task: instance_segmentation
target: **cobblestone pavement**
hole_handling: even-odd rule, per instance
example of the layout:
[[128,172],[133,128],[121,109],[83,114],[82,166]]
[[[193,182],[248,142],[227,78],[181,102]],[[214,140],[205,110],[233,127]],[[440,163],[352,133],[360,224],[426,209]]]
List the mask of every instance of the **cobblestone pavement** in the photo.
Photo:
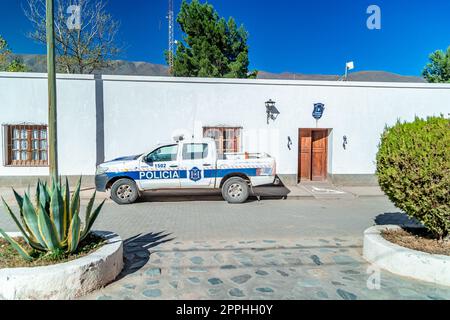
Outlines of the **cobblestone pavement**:
[[150,234],[128,240],[125,245],[126,257],[126,266],[118,281],[84,298],[84,299],[115,300],[130,299],[135,300],[158,299],[168,300],[187,299],[203,300],[218,299],[244,300],[249,299],[263,300],[268,299],[341,299],[345,300],[374,299],[414,300],[419,299],[450,299],[450,288],[442,287],[407,279],[384,272],[380,274],[380,290],[369,290],[368,283],[374,285],[377,275],[361,257],[361,244],[351,238],[334,238],[304,239],[293,242],[289,240],[272,240],[232,242],[228,241],[164,242],[170,240],[170,236],[165,234]]
[[[130,206],[120,206],[110,203],[106,204],[94,228],[117,232],[124,240],[126,266],[118,280],[105,288],[84,298],[87,299],[450,299],[450,288],[436,286],[381,272],[381,290],[367,289],[368,266],[362,257],[362,236],[365,229],[375,224],[394,224],[411,223],[386,198],[380,197],[360,199],[283,201],[277,200],[250,201],[242,205],[228,205],[219,197],[199,197],[160,198],[152,197]],[[0,225],[7,231],[17,230],[11,220],[4,212],[0,212]]]

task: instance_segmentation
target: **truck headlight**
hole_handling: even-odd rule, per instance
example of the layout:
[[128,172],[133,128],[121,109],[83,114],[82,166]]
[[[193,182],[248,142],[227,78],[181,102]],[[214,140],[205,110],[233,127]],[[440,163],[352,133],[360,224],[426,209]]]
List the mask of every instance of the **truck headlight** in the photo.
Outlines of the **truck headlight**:
[[105,173],[109,170],[107,169],[109,168],[105,167],[98,166],[96,171],[96,175],[100,175]]

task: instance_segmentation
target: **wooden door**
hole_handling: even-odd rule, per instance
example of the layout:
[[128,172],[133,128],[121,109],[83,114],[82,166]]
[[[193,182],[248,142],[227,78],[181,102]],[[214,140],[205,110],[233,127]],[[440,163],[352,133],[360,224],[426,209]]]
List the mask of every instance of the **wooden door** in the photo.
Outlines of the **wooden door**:
[[328,135],[328,130],[324,129],[299,129],[299,150],[298,181],[323,181],[327,179],[327,165]]
[[299,138],[299,166],[298,170],[299,174],[299,181],[307,181],[311,180],[311,163],[312,157],[311,159],[312,153],[312,141],[311,130],[307,129],[300,129]]
[[318,131],[314,130],[312,133],[312,148],[311,181],[322,181],[326,180],[327,176],[327,131],[323,130]]

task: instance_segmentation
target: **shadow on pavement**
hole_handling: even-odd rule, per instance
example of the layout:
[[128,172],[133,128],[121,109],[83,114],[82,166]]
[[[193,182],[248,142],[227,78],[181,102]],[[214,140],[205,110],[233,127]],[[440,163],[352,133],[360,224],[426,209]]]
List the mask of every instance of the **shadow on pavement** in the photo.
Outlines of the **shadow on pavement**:
[[395,212],[397,213],[385,213],[378,215],[375,219],[375,223],[378,225],[390,225],[407,226],[422,227],[422,226],[417,220],[409,218],[406,214],[399,212]]
[[220,192],[215,190],[173,190],[151,191],[147,191],[138,199],[137,203],[154,202],[175,202],[198,201],[223,201],[223,199]]
[[[144,193],[142,197],[140,197],[137,203],[153,202],[179,202],[202,201],[212,201],[210,202],[218,201],[223,202],[224,200],[220,190],[210,190],[200,189],[198,190],[172,190],[150,191]],[[259,196],[262,199],[286,199],[288,194],[291,192],[286,186],[261,186],[259,187],[254,187],[252,190],[251,196],[248,201],[252,202],[256,201]]]
[[149,250],[160,245],[174,240],[176,238],[171,238],[171,233],[165,233],[164,231],[157,233],[149,233],[144,235],[140,234],[125,240],[123,243],[124,253],[124,267],[121,273],[116,280],[119,280],[130,274],[134,273],[144,267],[150,259],[150,254]]

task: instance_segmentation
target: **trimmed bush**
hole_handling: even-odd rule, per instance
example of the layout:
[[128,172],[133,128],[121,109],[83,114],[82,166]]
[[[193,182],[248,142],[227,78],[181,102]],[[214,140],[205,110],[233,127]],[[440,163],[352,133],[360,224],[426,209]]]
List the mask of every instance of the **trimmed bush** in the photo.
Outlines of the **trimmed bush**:
[[431,117],[426,120],[417,118],[413,123],[398,123],[390,128],[386,128],[382,136],[377,157],[377,174],[380,186],[392,202],[409,216],[418,220],[438,239],[441,240],[450,234],[450,120],[443,117]]

